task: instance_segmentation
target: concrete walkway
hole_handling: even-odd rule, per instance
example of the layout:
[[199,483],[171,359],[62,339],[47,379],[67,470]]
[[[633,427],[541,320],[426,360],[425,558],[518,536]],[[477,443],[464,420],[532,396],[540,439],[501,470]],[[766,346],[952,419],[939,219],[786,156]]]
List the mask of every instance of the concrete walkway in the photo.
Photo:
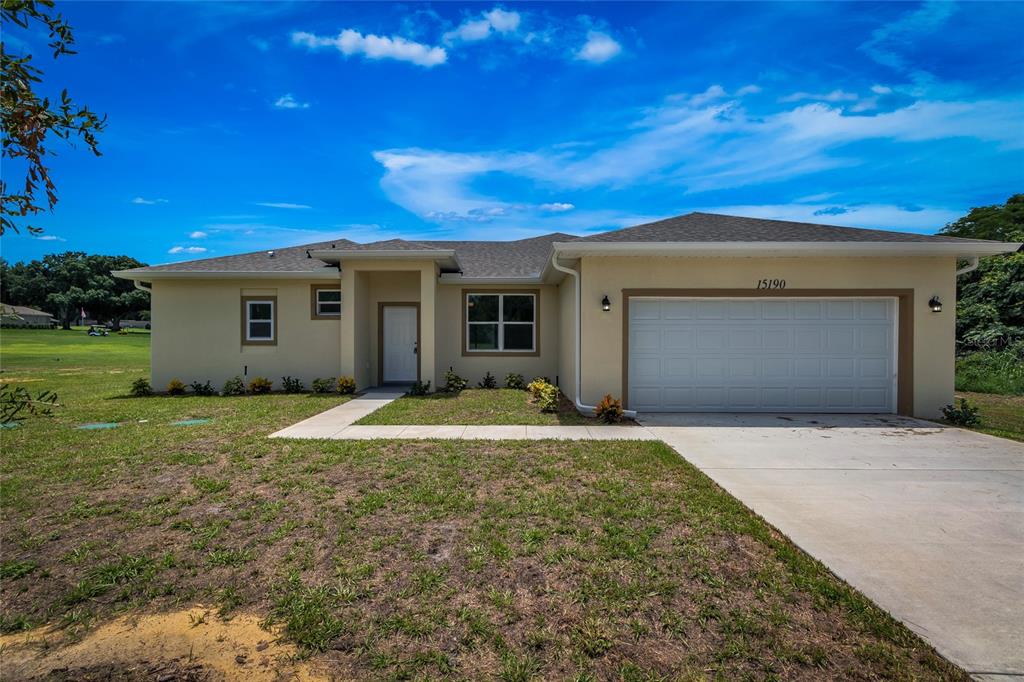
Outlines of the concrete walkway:
[[403,388],[383,388],[370,390],[343,404],[271,434],[270,438],[323,439],[477,439],[494,440],[517,439],[608,440],[658,440],[658,436],[642,426],[569,426],[479,425],[354,425],[356,421],[405,394]]

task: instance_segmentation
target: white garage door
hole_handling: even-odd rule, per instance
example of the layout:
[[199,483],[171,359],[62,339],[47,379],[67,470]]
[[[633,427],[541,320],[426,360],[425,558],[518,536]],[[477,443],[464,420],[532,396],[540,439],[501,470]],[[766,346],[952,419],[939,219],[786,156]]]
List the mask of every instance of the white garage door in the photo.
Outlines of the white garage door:
[[782,298],[734,299],[714,298],[631,298],[629,304],[629,406],[637,411],[752,412],[895,412],[896,342],[895,334],[896,300],[887,298],[838,299]]

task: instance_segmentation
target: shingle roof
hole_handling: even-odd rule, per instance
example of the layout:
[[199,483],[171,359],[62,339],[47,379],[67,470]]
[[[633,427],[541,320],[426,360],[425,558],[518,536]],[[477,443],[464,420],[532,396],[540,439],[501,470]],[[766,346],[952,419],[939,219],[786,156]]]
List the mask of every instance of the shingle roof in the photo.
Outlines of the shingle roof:
[[537,277],[545,270],[554,242],[794,242],[989,243],[984,240],[964,239],[941,235],[927,235],[704,213],[692,213],[636,226],[582,237],[561,233],[553,233],[531,238],[512,241],[455,241],[394,239],[361,244],[345,239],[340,239],[274,250],[273,258],[263,251],[140,268],[136,271],[203,272],[300,272],[336,274],[336,269],[320,260],[308,257],[307,251],[334,249],[341,251],[409,251],[454,250],[464,276],[472,278],[518,278]]
[[0,304],[0,313],[5,315],[34,316],[54,317],[51,314],[25,306],[21,306],[5,304]]
[[618,230],[601,233],[573,240],[585,242],[915,242],[985,242],[981,240],[965,239],[941,235],[928,235],[797,222],[693,212],[688,214]]

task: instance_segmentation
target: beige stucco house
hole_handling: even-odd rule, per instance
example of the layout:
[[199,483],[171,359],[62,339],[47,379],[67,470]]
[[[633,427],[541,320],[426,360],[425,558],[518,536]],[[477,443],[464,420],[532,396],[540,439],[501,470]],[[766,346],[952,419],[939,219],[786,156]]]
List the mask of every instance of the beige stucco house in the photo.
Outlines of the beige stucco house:
[[508,372],[549,377],[584,411],[610,392],[636,411],[769,412],[863,412],[934,416],[953,398],[956,277],[983,257],[1018,250],[1017,244],[696,213],[582,238],[557,233],[511,242],[394,240],[362,244],[344,240],[115,272],[152,292],[152,380],[158,389],[174,378],[222,383],[231,376],[299,377],[308,385],[315,377],[353,376],[360,388],[419,380],[437,385],[447,367],[474,382],[489,371],[501,380]]

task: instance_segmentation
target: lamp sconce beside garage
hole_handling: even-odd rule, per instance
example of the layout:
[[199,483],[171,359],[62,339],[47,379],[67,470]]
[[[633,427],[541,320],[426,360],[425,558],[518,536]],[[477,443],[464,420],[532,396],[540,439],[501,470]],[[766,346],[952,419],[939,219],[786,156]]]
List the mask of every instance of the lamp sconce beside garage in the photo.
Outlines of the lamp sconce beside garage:
[[611,310],[611,304],[608,296],[604,295],[601,303],[602,311],[607,312]]
[[938,296],[934,296],[929,300],[928,305],[932,313],[938,313],[942,311],[942,303]]

